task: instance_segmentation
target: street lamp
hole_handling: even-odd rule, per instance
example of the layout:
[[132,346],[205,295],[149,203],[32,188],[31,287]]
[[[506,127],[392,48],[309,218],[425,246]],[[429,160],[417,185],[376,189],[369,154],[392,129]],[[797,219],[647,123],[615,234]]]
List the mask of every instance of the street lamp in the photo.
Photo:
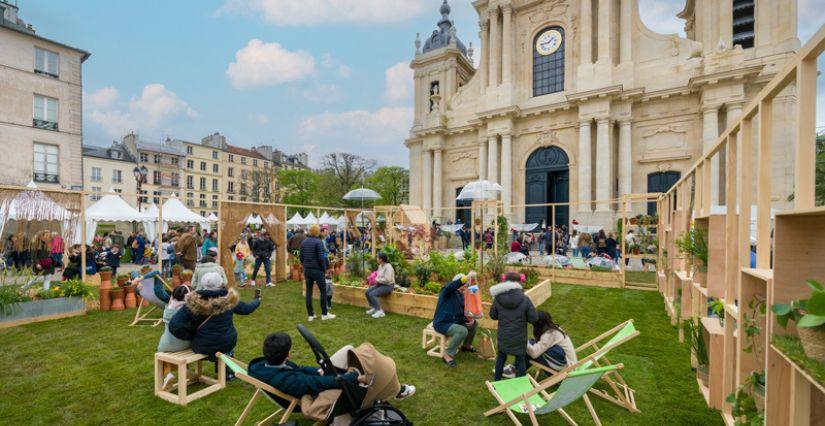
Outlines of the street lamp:
[[148,169],[147,169],[145,165],[138,167],[136,166],[133,170],[134,175],[137,183],[138,203],[138,210],[141,211],[142,199],[142,185],[147,182]]

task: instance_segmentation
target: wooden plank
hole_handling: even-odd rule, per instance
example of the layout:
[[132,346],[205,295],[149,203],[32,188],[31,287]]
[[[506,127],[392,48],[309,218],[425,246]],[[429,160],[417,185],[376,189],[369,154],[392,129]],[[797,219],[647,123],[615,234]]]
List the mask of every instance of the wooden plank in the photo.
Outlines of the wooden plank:
[[757,179],[757,268],[764,269],[770,269],[771,235],[770,211],[771,207],[771,175],[772,167],[771,158],[773,116],[773,109],[772,100],[765,100],[760,103],[758,119],[759,130],[758,151],[758,167],[759,173]]
[[802,60],[797,68],[796,83],[797,103],[796,108],[797,112],[796,117],[795,165],[794,169],[795,193],[794,203],[796,208],[809,208],[815,206],[816,148],[816,134],[817,58],[813,57]]
[[765,413],[766,425],[777,426],[784,426],[789,425],[790,409],[791,375],[793,372],[789,362],[776,348],[770,345],[767,355],[766,384],[765,407]]
[[84,315],[87,313],[85,308],[81,310],[71,312],[54,314],[28,318],[11,321],[0,322],[0,328],[6,328],[18,326],[28,324],[41,322],[58,319],[67,318]]

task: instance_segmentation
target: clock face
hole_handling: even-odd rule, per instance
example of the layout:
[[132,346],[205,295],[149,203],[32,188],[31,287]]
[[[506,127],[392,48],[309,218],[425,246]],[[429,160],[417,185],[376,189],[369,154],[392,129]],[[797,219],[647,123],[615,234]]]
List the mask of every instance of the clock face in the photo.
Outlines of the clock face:
[[552,29],[545,32],[538,37],[536,44],[536,49],[538,53],[545,56],[553,54],[558,50],[562,43],[563,38],[561,32],[554,29]]

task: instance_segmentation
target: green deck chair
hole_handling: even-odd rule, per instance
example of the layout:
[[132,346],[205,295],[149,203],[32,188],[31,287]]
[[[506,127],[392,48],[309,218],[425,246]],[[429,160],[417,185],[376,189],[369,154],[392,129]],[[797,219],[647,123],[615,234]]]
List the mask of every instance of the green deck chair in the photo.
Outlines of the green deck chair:
[[[564,410],[563,408],[579,399],[583,399],[596,425],[601,425],[600,419],[587,396],[587,392],[591,389],[594,384],[606,374],[622,368],[622,364],[586,369],[582,369],[568,373],[559,373],[554,377],[540,384],[533,377],[526,376],[495,382],[485,382],[488,388],[500,405],[484,413],[486,417],[505,411],[516,425],[522,425],[516,414],[528,414],[533,425],[538,426],[539,422],[537,416],[544,415],[557,411],[568,423],[575,426],[577,424]],[[558,389],[553,393],[548,393],[547,389],[560,383]]]
[[570,259],[572,267],[572,268],[577,269],[584,269],[589,270],[589,268],[586,264],[584,259],[581,257],[571,257]]
[[[612,364],[607,357],[607,353],[624,343],[638,336],[639,332],[635,327],[632,319],[624,322],[575,349],[580,361],[560,371],[555,371],[540,363],[531,360],[532,365],[537,368],[536,379],[540,373],[544,372],[551,376],[587,369],[593,366],[600,367]],[[590,392],[632,412],[640,412],[635,402],[635,390],[629,387],[618,371],[612,371],[604,375],[604,379],[612,391],[611,393],[598,389],[591,389]],[[581,356],[582,352],[593,350],[588,356]],[[609,337],[608,341],[602,345],[601,342]]]

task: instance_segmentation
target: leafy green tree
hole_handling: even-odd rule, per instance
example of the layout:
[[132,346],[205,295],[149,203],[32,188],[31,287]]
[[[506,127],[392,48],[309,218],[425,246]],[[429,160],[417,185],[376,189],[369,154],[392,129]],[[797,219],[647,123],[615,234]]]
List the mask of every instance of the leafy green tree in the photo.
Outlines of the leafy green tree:
[[277,174],[278,197],[282,203],[300,205],[313,205],[318,187],[318,176],[310,170],[280,170]]
[[380,167],[366,179],[366,186],[374,190],[380,194],[382,198],[379,203],[387,205],[398,205],[408,203],[409,191],[409,170],[396,166]]

